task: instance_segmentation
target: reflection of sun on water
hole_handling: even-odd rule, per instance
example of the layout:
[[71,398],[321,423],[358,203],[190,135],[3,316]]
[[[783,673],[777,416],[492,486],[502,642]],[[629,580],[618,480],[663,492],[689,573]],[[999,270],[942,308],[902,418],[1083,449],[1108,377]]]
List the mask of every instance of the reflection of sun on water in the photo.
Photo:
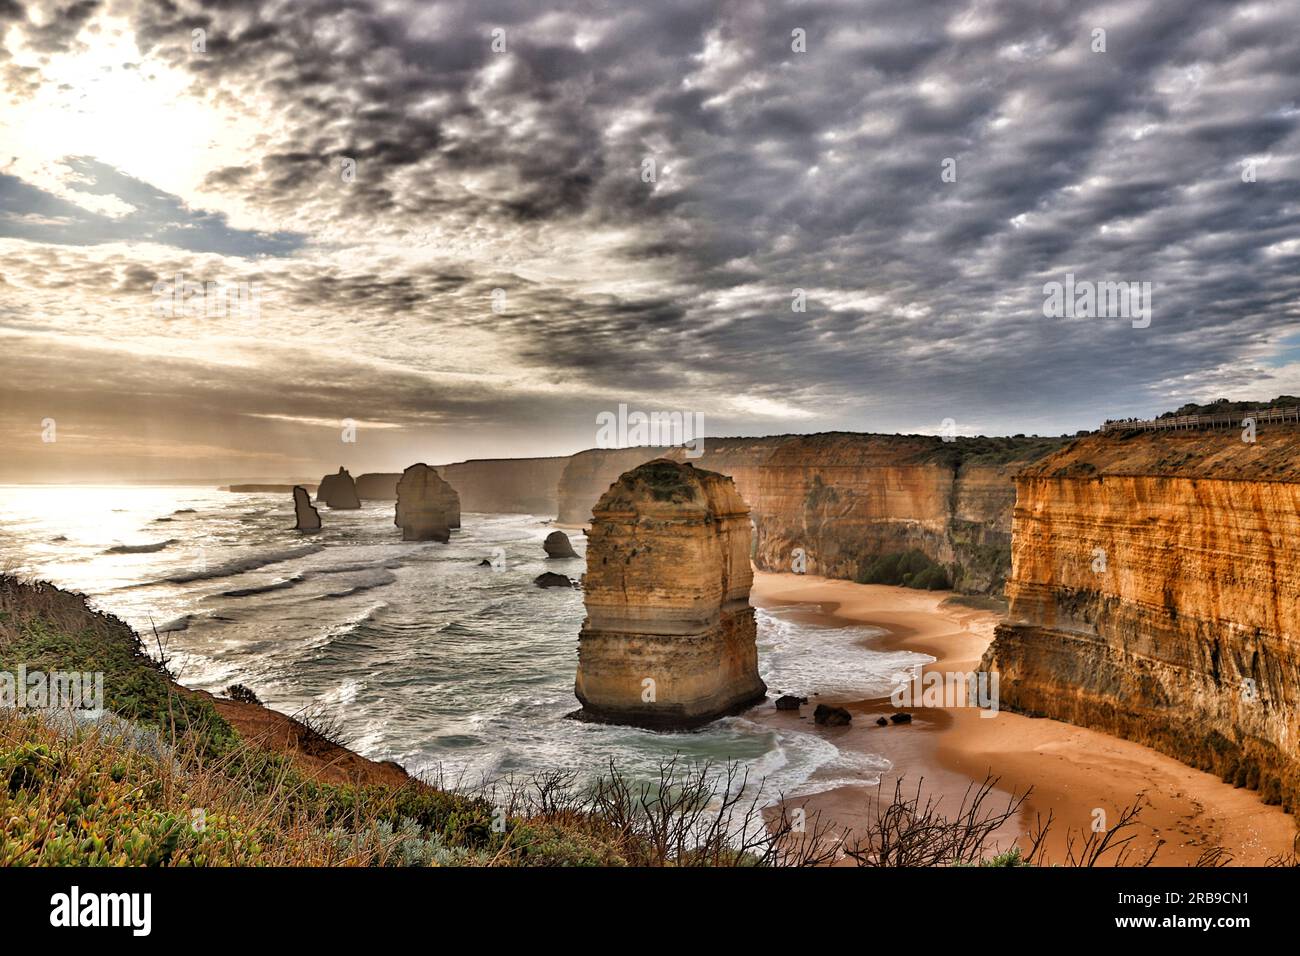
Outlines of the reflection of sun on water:
[[[172,562],[180,555],[200,556],[205,539],[175,520],[159,522],[154,519],[172,517],[178,489],[113,486],[46,486],[0,486],[0,534],[17,532],[36,539],[25,547],[36,557],[57,561],[58,573],[49,575],[79,590],[94,591],[120,587],[137,579],[140,565],[159,561],[160,552],[115,554],[106,553],[112,546],[138,546],[176,539],[166,550]],[[52,570],[46,565],[14,566],[16,549],[4,548],[4,569],[23,574]]]

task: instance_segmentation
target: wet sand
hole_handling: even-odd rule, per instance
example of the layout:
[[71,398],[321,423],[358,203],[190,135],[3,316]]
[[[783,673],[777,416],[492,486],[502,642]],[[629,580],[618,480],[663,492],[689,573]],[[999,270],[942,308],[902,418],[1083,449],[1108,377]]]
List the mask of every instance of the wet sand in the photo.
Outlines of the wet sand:
[[[971,707],[908,707],[913,723],[878,728],[874,720],[898,711],[889,700],[841,700],[813,696],[817,688],[770,688],[810,697],[800,714],[778,711],[769,703],[746,715],[774,727],[795,720],[811,730],[813,707],[820,701],[846,707],[854,716],[850,728],[818,728],[842,749],[885,756],[893,766],[876,785],[842,786],[794,802],[843,828],[864,825],[877,792],[890,794],[900,778],[906,791],[935,797],[947,815],[955,814],[966,790],[990,774],[999,778],[991,805],[1004,806],[1011,793],[1031,792],[1016,820],[998,833],[997,846],[1005,850],[1019,836],[1021,845],[1038,818],[1054,818],[1045,846],[1047,863],[1066,863],[1068,830],[1080,843],[1090,830],[1099,808],[1110,825],[1140,798],[1146,804],[1133,831],[1136,858],[1157,850],[1154,865],[1193,865],[1209,847],[1224,846],[1234,865],[1260,865],[1291,851],[1296,834],[1295,820],[1278,808],[1263,804],[1254,792],[1232,786],[1144,746],[1057,721],[1002,712],[987,718]],[[880,585],[863,585],[805,575],[756,572],[751,602],[766,609],[780,608],[825,624],[867,624],[887,630],[887,635],[866,639],[873,648],[913,650],[937,658],[922,671],[975,671],[1000,615],[947,602],[951,592],[926,592]]]

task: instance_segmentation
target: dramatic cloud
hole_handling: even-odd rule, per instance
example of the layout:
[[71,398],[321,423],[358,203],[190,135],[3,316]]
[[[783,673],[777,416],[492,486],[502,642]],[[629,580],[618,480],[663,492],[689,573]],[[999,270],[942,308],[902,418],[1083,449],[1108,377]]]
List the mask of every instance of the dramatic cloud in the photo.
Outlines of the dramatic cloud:
[[[0,5],[1,71],[10,99],[0,126],[0,344],[0,425],[13,472],[67,466],[75,449],[39,447],[41,419],[66,420],[87,454],[116,441],[115,471],[310,474],[322,466],[395,467],[415,457],[565,453],[595,443],[595,413],[618,406],[704,411],[712,435],[828,430],[934,431],[948,417],[964,432],[1058,433],[1202,399],[1300,392],[1300,131],[1300,37],[1296,3],[1132,2],[575,3],[318,1]],[[1081,283],[1151,283],[1151,320],[1045,317],[1044,286],[1069,276]],[[159,309],[176,279],[258,289],[256,316]],[[340,447],[338,421],[362,422],[358,447]]]

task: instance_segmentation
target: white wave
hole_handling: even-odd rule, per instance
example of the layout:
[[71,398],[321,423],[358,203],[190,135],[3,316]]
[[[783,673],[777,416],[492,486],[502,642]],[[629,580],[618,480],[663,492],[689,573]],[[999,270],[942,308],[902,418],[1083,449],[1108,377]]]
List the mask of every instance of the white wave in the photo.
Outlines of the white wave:
[[232,576],[274,564],[292,560],[310,555],[323,550],[323,545],[311,545],[275,552],[267,552],[235,559],[210,568],[204,568],[191,572],[167,576],[163,579],[169,583],[182,584],[191,582]]

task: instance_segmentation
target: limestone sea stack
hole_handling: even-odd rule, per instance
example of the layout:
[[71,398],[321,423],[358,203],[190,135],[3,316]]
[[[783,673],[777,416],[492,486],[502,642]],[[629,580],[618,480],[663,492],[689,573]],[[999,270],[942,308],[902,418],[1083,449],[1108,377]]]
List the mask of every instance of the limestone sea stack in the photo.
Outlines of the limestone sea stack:
[[318,531],[321,527],[321,522],[318,511],[311,503],[310,496],[304,486],[294,486],[293,493],[296,520],[295,529],[302,531]]
[[755,616],[748,597],[751,584],[749,510],[730,478],[676,461],[659,458],[624,473],[595,504],[588,540],[585,600],[587,615],[581,630],[575,692],[586,718],[665,729],[696,726],[764,699],[766,687],[758,675]]
[[574,558],[578,556],[566,534],[561,531],[552,531],[545,540],[543,546],[548,558],[555,559]]
[[360,503],[353,478],[345,468],[340,467],[338,473],[323,477],[317,491],[317,502],[325,504],[332,509],[360,509]]
[[397,484],[397,500],[395,510],[395,524],[403,530],[403,540],[425,540],[448,541],[451,529],[459,526],[459,498],[455,490],[440,477],[435,469],[422,462],[406,468]]

